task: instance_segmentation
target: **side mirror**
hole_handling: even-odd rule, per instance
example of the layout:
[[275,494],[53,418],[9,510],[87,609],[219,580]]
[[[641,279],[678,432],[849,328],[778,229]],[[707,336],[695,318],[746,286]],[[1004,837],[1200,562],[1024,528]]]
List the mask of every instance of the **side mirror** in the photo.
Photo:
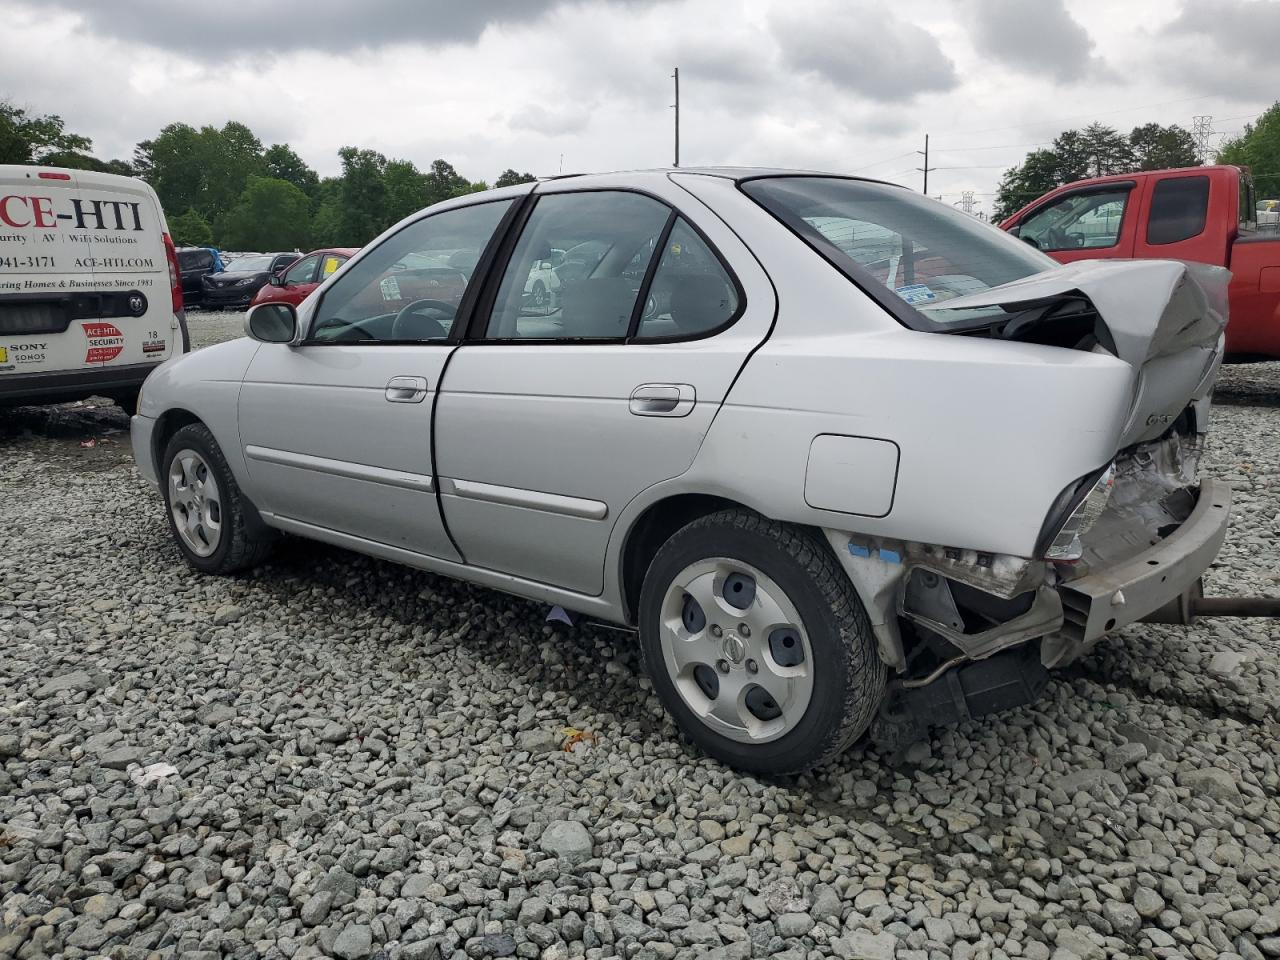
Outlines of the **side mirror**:
[[1010,235],[1016,237],[1020,236],[1021,225],[1016,225],[1009,228],[1007,231]]
[[271,275],[269,281],[271,285],[279,287],[285,284],[284,277],[284,273],[283,269]]
[[282,303],[264,303],[251,308],[245,319],[245,332],[250,338],[266,343],[288,343],[293,340],[297,332],[298,323],[296,310],[293,305]]

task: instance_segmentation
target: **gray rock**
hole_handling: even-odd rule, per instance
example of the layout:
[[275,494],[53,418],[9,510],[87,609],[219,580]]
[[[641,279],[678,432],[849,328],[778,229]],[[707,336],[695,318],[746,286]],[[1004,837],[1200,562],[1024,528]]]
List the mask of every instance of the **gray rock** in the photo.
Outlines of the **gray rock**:
[[535,754],[543,754],[557,750],[560,745],[560,738],[555,732],[540,728],[521,731],[516,736],[518,749]]
[[808,933],[815,925],[814,919],[808,913],[788,913],[778,917],[776,924],[779,934],[784,937],[801,937]]
[[1240,798],[1239,790],[1234,778],[1230,773],[1220,768],[1206,767],[1179,771],[1177,781],[1180,785],[1189,789],[1194,793],[1200,793],[1218,800],[1239,802]]
[[139,747],[125,746],[106,751],[99,756],[99,763],[105,768],[115,770],[124,770],[133,764],[140,763],[144,757],[144,753]]
[[1139,887],[1134,891],[1133,904],[1138,914],[1145,919],[1155,918],[1165,908],[1165,902],[1159,894],[1147,887]]
[[350,738],[350,731],[345,725],[337,721],[328,721],[319,735],[319,739],[323,742],[327,743],[336,744],[342,743]]
[[1138,911],[1133,905],[1124,902],[1108,900],[1103,904],[1102,913],[1117,935],[1129,937],[1136,933],[1141,927],[1141,916]]
[[372,934],[369,926],[364,924],[353,924],[347,926],[338,934],[333,943],[332,951],[334,955],[345,960],[362,960],[372,954]]
[[90,674],[84,671],[73,671],[50,679],[35,691],[35,696],[39,698],[46,698],[68,692],[86,692],[98,689],[98,684]]
[[539,849],[569,865],[576,865],[591,859],[593,850],[593,839],[583,824],[577,821],[558,820],[550,822],[539,839]]
[[21,752],[21,742],[19,737],[15,734],[0,735],[0,760],[3,760],[19,756]]
[[316,926],[323,923],[329,914],[334,902],[334,893],[329,890],[321,890],[309,897],[299,911],[299,917],[306,926]]
[[860,931],[844,933],[831,941],[837,955],[848,960],[894,960],[898,942],[896,937],[889,933],[876,934]]

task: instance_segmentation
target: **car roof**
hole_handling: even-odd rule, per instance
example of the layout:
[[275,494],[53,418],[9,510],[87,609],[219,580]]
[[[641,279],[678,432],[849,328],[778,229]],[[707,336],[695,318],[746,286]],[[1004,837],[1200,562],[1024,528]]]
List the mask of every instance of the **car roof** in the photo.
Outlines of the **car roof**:
[[362,248],[356,247],[331,247],[327,248],[320,248],[309,251],[304,254],[298,256],[310,256],[318,254],[335,254],[347,257],[353,256]]
[[[544,178],[539,182],[553,182],[569,179],[586,186],[597,180],[615,181],[619,177],[634,177],[638,179],[665,178],[673,174],[688,174],[723,178],[739,182],[754,178],[784,176],[814,176],[864,180],[880,183],[887,183],[874,178],[856,176],[838,172],[774,167],[722,166],[684,166],[650,168],[594,173],[568,174]],[[888,183],[892,187],[898,184]]]

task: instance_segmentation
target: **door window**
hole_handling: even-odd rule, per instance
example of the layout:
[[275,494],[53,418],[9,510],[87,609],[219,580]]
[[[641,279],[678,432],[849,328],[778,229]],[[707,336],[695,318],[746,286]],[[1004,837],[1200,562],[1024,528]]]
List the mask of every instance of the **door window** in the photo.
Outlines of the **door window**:
[[488,339],[591,340],[621,340],[627,336],[640,291],[657,244],[672,213],[664,204],[639,194],[615,191],[551,194],[539,198],[511,256],[485,329]]
[[309,256],[298,261],[284,275],[284,284],[307,284],[313,281],[316,266],[319,260],[319,256]]
[[[348,343],[365,342],[412,342],[442,340],[450,335],[475,268],[512,201],[504,200],[451,209],[413,222],[374,248],[328,290],[319,306],[310,335],[311,341]],[[334,271],[342,261],[335,257]]]
[[1205,229],[1209,192],[1209,179],[1206,175],[1162,179],[1157,182],[1153,191],[1147,230],[1147,244],[1158,245],[1180,242],[1199,235]]
[[321,263],[319,281],[322,282],[334,273],[342,264],[346,262],[347,258],[339,255],[329,254],[322,258]]
[[284,254],[276,257],[273,261],[271,267],[271,272],[274,273],[282,270],[298,260],[297,256],[290,254]]
[[737,314],[740,301],[737,289],[717,256],[703,239],[682,219],[678,219],[668,237],[646,299],[637,333],[639,341],[700,336],[724,326]]
[[1113,246],[1117,243],[1131,187],[1070,194],[1036,211],[1023,222],[1018,231],[1018,237],[1044,251],[1064,251],[1082,249],[1099,249]]

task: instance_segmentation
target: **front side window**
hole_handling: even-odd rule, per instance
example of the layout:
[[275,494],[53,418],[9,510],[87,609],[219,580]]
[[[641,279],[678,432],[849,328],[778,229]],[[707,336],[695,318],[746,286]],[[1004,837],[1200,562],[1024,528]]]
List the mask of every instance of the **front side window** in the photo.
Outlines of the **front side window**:
[[588,340],[625,339],[647,270],[671,213],[665,205],[642,195],[617,191],[548,194],[539,198],[514,249],[502,280],[484,335],[490,339]]
[[305,284],[313,281],[317,264],[319,259],[317,256],[309,256],[298,261],[284,274],[284,283],[289,284]]
[[1153,191],[1147,230],[1147,244],[1158,245],[1180,242],[1199,235],[1205,229],[1209,194],[1209,179],[1206,175],[1161,179],[1156,183]]
[[742,189],[889,310],[900,322],[927,330],[935,324],[975,320],[999,308],[941,312],[931,316],[931,308],[943,305],[946,300],[979,292],[1056,267],[1057,263],[1001,230],[907,189],[873,182],[829,177],[787,177],[762,178],[743,182]]
[[274,260],[272,265],[271,272],[279,272],[298,260],[297,255],[286,255],[278,255]]
[[717,256],[695,231],[682,218],[677,220],[666,242],[645,303],[636,336],[638,340],[650,340],[693,337],[705,334],[727,324],[738,311],[740,302],[737,290]]
[[1130,187],[1108,189],[1085,193],[1073,193],[1040,208],[1023,221],[1018,230],[1018,238],[1044,251],[1064,251],[1084,249],[1100,249],[1113,246],[1118,242],[1124,213],[1128,202]]
[[[507,200],[450,209],[415,221],[375,247],[329,289],[319,306],[310,336],[313,341],[349,343],[364,342],[413,342],[443,340],[450,335],[476,266],[512,202]],[[342,259],[333,257],[335,271]]]

